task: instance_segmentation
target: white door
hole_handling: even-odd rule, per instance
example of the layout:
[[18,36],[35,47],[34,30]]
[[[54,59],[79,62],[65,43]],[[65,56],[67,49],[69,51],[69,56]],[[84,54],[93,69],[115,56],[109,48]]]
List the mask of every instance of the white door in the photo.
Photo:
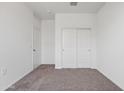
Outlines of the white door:
[[76,34],[74,33],[76,33],[75,29],[64,29],[63,32],[62,47],[63,47],[62,50],[62,58],[63,56],[62,61],[62,67],[65,68],[76,68]]
[[90,45],[90,30],[88,29],[77,29],[77,62],[78,68],[89,68],[91,63],[90,62],[90,50],[91,52]]
[[65,29],[63,30],[62,43],[62,64],[63,68],[90,68],[90,63],[91,65],[90,60],[90,30],[88,29]]
[[40,28],[34,26],[33,31],[33,67],[34,69],[40,65],[41,64],[40,61],[41,63],[40,58]]

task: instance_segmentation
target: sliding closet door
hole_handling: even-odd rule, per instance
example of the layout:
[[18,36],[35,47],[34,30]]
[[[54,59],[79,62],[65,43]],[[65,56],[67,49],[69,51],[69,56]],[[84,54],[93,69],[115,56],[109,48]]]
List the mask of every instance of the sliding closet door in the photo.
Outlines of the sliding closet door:
[[78,68],[89,68],[91,63],[90,62],[90,50],[91,52],[90,45],[90,30],[88,29],[77,29],[77,64]]
[[76,30],[74,29],[65,29],[61,32],[63,33],[62,36],[62,64],[63,68],[75,68],[76,66]]

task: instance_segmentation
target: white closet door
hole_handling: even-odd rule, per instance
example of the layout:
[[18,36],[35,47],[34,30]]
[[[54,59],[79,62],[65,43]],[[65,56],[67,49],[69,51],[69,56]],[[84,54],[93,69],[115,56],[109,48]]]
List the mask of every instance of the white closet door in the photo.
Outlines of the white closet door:
[[62,64],[63,68],[76,68],[76,30],[74,29],[64,29],[63,32],[62,47],[63,47],[62,52],[63,53],[62,56],[63,57],[62,60]]
[[90,30],[88,29],[78,29],[77,32],[77,62],[78,68],[89,68],[91,63],[90,62],[90,50],[91,52],[90,47]]

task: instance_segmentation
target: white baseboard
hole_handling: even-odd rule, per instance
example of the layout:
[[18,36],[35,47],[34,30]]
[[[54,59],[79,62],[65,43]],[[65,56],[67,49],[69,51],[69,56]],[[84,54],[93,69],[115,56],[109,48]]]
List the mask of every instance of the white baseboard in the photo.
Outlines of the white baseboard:
[[112,80],[112,78],[103,71],[101,71],[103,70],[97,67],[96,69],[106,77],[119,87],[123,90],[124,90],[124,88],[117,83],[116,81]]
[[14,84],[21,79],[28,74],[34,70],[32,69],[28,71],[24,74],[24,75],[19,77],[18,79],[14,80],[15,81],[11,83],[7,86],[1,89],[0,90],[0,91],[4,91]]

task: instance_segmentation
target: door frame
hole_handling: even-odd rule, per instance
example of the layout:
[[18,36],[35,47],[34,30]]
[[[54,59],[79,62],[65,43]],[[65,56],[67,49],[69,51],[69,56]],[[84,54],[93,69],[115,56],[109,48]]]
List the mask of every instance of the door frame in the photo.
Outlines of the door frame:
[[[91,41],[91,34],[92,28],[90,27],[64,27],[66,28],[62,28],[61,31],[61,68],[65,68],[63,66],[63,30],[66,29],[72,29],[79,30],[77,29],[89,30],[90,34],[89,38],[90,36],[90,42],[89,40],[91,52],[90,53],[89,58],[91,65],[90,63],[89,68],[92,68],[92,63],[93,65],[91,58],[92,47],[91,46],[92,42]],[[77,59],[77,51],[76,52],[76,68],[78,68],[78,65],[77,62],[78,64]],[[77,41],[77,31],[76,33],[76,41]],[[77,48],[75,49],[77,50]],[[77,44],[76,45],[77,47]],[[76,42],[76,43],[77,43],[77,42]]]

